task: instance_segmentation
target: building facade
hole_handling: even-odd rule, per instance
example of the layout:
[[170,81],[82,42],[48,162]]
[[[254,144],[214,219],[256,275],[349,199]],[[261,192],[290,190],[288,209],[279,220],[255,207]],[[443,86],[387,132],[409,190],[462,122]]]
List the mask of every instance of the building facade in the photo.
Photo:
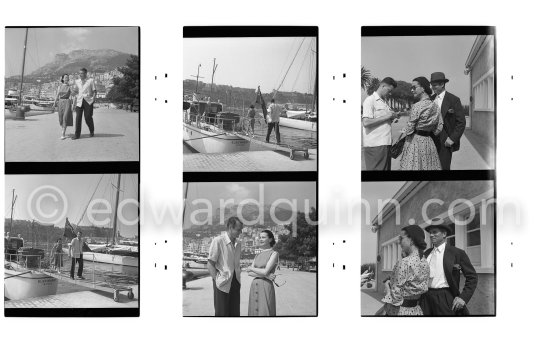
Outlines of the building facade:
[[[447,238],[447,244],[463,249],[467,254],[478,275],[478,285],[468,307],[472,315],[493,315],[495,311],[495,220],[494,187],[492,181],[437,181],[423,182],[416,181],[405,183],[393,198],[371,222],[373,231],[377,233],[377,253],[376,286],[377,291],[383,293],[384,289],[383,281],[390,275],[394,266],[401,257],[401,250],[398,239],[401,229],[407,225],[415,223],[425,228],[430,220],[440,219],[454,231]],[[428,248],[432,245],[427,231],[425,237]],[[461,283],[465,281],[462,276]]]
[[491,151],[482,153],[483,156],[490,157],[490,165],[494,166],[495,128],[495,108],[496,104],[495,93],[495,35],[481,35],[476,37],[465,64],[465,71],[470,77],[470,122],[471,130],[484,142],[480,149]]

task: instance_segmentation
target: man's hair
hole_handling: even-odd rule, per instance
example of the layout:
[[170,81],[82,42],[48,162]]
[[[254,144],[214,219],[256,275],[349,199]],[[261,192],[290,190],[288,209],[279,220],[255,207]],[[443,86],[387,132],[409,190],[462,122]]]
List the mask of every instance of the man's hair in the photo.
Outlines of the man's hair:
[[271,100],[272,103],[275,103],[275,99],[273,97]]
[[87,73],[88,72],[86,68],[81,68],[80,71],[83,72]]
[[79,230],[77,233],[78,235],[78,233],[82,234],[82,231]]
[[243,224],[239,219],[238,217],[234,216],[233,216],[228,219],[226,224],[227,228],[231,228],[232,229],[236,228],[237,224],[238,223],[242,225]]
[[384,84],[393,86],[393,88],[397,88],[397,84],[395,80],[393,78],[389,77],[385,77],[381,82],[380,84]]

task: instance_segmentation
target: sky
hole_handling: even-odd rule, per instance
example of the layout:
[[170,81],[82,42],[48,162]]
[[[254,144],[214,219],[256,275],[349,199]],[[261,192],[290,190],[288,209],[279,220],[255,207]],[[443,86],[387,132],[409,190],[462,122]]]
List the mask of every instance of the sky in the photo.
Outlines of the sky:
[[398,190],[403,186],[405,182],[400,181],[398,182],[363,182],[361,191],[362,199],[367,201],[370,206],[370,212],[366,220],[364,214],[367,211],[365,207],[362,208],[363,216],[361,231],[361,264],[376,262],[377,234],[372,232],[370,225],[371,220],[378,214],[378,200],[385,200],[393,197]]
[[[264,194],[263,201],[265,206],[269,206],[279,199],[291,200],[296,199],[297,210],[302,211],[309,210],[310,207],[316,207],[316,190],[314,182],[209,182],[207,183],[184,183],[184,196],[186,188],[188,188],[185,215],[185,224],[190,224],[189,218],[191,213],[199,207],[204,207],[203,202],[196,205],[191,204],[192,200],[203,199],[211,200],[214,212],[220,205],[220,198],[228,202],[231,198],[235,199],[235,204],[239,204],[243,200],[251,198],[260,202],[259,196],[260,184],[262,184],[264,189]],[[282,208],[291,209],[288,204],[284,203],[277,205]],[[309,200],[309,207],[305,208],[305,199]]]
[[[53,61],[56,54],[69,52],[80,49],[112,49],[120,52],[138,55],[138,27],[66,27],[64,28],[30,28],[27,41],[27,53],[25,65],[25,75]],[[25,34],[25,28],[7,28],[5,32],[6,76],[20,75],[23,55],[23,49]]]
[[460,98],[463,104],[468,104],[470,95],[469,84],[470,75],[464,75],[465,64],[476,36],[422,36],[362,37],[362,50],[361,62],[363,67],[371,72],[371,75],[380,79],[389,76],[395,79],[410,82],[416,77],[423,76],[429,80],[432,72],[443,72],[449,81],[446,86],[447,90]]
[[184,55],[183,64],[183,79],[196,79],[198,65],[202,64],[198,75],[205,77],[198,80],[207,83],[211,83],[214,57],[218,66],[214,75],[214,84],[229,85],[236,87],[251,88],[255,89],[260,85],[262,92],[267,93],[278,87],[288,69],[288,72],[280,91],[297,91],[303,93],[313,93],[313,85],[315,81],[316,63],[316,58],[312,50],[316,50],[316,39],[312,37],[247,37],[235,38],[183,38]]
[[[91,198],[108,200],[113,210],[115,206],[115,187],[117,183],[117,175],[91,175],[77,174],[73,175],[6,175],[5,213],[6,218],[10,217],[13,188],[17,197],[14,212],[14,219],[27,220],[35,220],[45,224],[53,224],[59,227],[64,227],[66,217],[61,217],[63,213],[63,205],[67,205],[66,216],[72,224],[77,224]],[[131,203],[124,206],[119,214],[119,229],[122,236],[132,237],[138,233],[138,225],[123,224],[121,216],[131,222],[136,221],[138,214],[137,204]],[[119,205],[125,200],[137,200],[137,175],[123,175],[121,177],[121,190],[119,198]],[[99,214],[93,217],[99,222],[110,220],[115,216],[111,214]],[[80,225],[84,226],[93,224],[88,217],[84,215]],[[104,205],[99,204],[93,207],[94,210],[107,210]],[[101,227],[112,227],[111,222],[104,225],[96,224]],[[60,191],[65,195],[67,202],[63,203]],[[46,216],[40,216],[40,209]],[[97,184],[102,176],[101,183]],[[33,190],[37,193],[32,196]],[[39,190],[40,186],[45,189]],[[58,199],[56,203],[54,196]],[[41,194],[44,198],[40,199]],[[97,185],[97,190],[94,194]]]

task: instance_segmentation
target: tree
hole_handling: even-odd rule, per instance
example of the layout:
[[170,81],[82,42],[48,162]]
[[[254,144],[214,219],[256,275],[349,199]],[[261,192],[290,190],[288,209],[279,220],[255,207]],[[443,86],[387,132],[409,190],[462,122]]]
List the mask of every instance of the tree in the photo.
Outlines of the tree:
[[369,70],[366,70],[362,65],[361,68],[361,88],[364,90],[366,90],[371,81],[371,74]]
[[296,237],[292,237],[293,229],[293,225],[289,224],[284,227],[291,233],[288,235],[280,235],[279,240],[273,248],[278,251],[281,259],[293,260],[294,261],[302,257],[310,258],[317,255],[317,225],[312,223],[317,221],[317,213],[316,209],[312,207],[309,212],[309,221],[306,217],[306,214],[302,212],[297,212],[296,226]]
[[127,61],[125,66],[119,67],[118,71],[122,73],[122,77],[113,77],[113,86],[107,95],[107,99],[110,101],[115,102],[131,103],[134,99],[139,99],[139,66],[140,68],[139,57],[135,55],[131,55]]

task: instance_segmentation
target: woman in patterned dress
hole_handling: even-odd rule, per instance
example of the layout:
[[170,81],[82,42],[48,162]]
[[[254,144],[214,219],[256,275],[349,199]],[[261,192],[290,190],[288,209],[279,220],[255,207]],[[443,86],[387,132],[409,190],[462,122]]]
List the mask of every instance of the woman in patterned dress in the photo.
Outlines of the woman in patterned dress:
[[60,125],[62,128],[62,133],[59,139],[63,140],[70,137],[66,135],[66,128],[69,126],[73,126],[72,101],[71,100],[72,96],[72,92],[69,83],[69,74],[64,74],[61,78],[62,83],[58,88],[56,95],[54,99],[54,110],[58,99],[59,99],[58,109],[59,121]]
[[441,131],[443,127],[443,122],[440,110],[436,103],[429,98],[432,93],[429,81],[424,77],[418,77],[413,80],[411,90],[415,97],[420,100],[412,106],[409,120],[403,131],[406,136],[400,166],[400,170],[441,170],[441,166],[438,153],[435,142],[437,136]]
[[58,238],[56,243],[52,249],[51,255],[52,261],[54,268],[57,272],[60,272],[60,268],[63,266],[63,257],[62,242],[61,238]]
[[426,246],[424,230],[420,227],[416,225],[411,225],[402,229],[399,238],[402,253],[402,257],[395,266],[390,280],[385,282],[386,295],[381,301],[385,303],[386,315],[423,315],[422,309],[419,305],[420,296],[428,290],[429,270],[429,265],[423,255]]
[[276,307],[275,290],[273,281],[275,278],[274,272],[278,263],[278,253],[271,248],[275,245],[275,239],[273,234],[270,230],[265,230],[260,233],[260,247],[262,250],[255,258],[253,264],[246,269],[248,275],[254,277],[251,285],[249,297],[248,312],[248,316],[276,316]]

